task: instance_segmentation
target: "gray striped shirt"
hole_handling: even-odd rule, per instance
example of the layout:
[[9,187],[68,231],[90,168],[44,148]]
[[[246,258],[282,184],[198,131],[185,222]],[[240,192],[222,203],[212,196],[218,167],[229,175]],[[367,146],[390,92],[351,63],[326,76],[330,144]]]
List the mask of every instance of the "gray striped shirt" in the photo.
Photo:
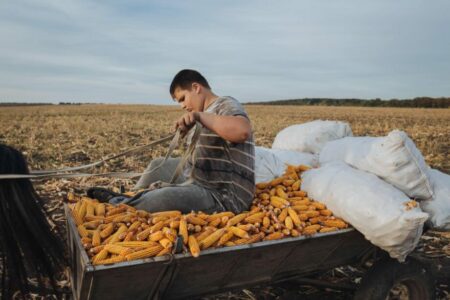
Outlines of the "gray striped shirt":
[[[222,206],[224,210],[232,211],[236,213],[249,209],[254,196],[255,186],[254,165],[255,159],[253,136],[252,134],[245,143],[233,143],[225,140],[212,131],[205,127],[202,127],[200,136],[197,142],[192,160],[187,162],[185,173],[189,175],[196,184],[215,190],[218,203]],[[218,115],[243,116],[249,118],[243,107],[236,99],[227,96],[216,99],[204,112]]]

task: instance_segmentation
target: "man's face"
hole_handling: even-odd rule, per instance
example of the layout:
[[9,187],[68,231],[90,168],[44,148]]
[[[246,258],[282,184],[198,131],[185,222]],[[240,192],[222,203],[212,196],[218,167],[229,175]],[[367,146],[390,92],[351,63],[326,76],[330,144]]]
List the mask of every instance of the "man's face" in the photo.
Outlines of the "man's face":
[[204,98],[201,92],[201,87],[198,83],[193,83],[191,90],[185,89],[180,88],[182,87],[177,87],[174,92],[174,100],[176,100],[184,110],[191,112],[199,112],[203,111]]

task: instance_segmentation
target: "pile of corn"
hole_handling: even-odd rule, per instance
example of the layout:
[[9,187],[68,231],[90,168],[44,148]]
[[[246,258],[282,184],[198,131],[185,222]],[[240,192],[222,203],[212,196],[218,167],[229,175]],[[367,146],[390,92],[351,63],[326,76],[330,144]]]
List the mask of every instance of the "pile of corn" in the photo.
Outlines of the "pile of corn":
[[77,226],[83,245],[94,264],[108,264],[137,259],[165,255],[172,252],[178,236],[183,241],[185,251],[189,251],[195,257],[199,257],[200,251],[210,248],[232,246],[257,242],[334,231],[349,226],[343,220],[333,217],[332,212],[326,208],[324,204],[309,199],[306,193],[300,189],[301,185],[300,174],[308,168],[304,166],[289,166],[284,175],[269,182],[257,184],[255,197],[249,212],[244,212],[237,215],[231,212],[216,213],[209,215],[201,212],[184,214],[178,211],[170,211],[151,213],[122,204],[116,206],[85,197],[79,197],[69,193],[73,218]]

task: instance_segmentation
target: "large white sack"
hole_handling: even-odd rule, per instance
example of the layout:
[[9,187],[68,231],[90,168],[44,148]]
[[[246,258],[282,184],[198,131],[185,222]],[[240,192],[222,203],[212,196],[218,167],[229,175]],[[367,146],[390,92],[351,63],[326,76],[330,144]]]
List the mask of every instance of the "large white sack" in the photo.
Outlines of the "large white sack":
[[311,122],[289,126],[280,131],[276,136],[272,146],[273,149],[281,149],[312,153],[319,153],[322,147],[329,141],[339,139],[348,136],[352,136],[352,132],[348,123],[337,121],[330,121],[316,120]]
[[427,221],[430,226],[437,229],[446,230],[450,230],[450,175],[437,171],[439,170],[430,169],[429,172],[431,182],[434,191],[434,195],[432,200],[422,201],[420,203],[421,207],[425,212],[429,213],[430,217],[428,221]]
[[321,165],[331,161],[341,160],[358,169],[373,173],[399,189],[411,198],[422,200],[432,199],[433,191],[429,179],[428,168],[421,153],[416,147],[413,141],[402,131],[394,130],[385,137],[347,137],[342,139],[329,142],[325,145],[320,153],[319,161]]
[[314,154],[295,151],[290,150],[278,149],[271,149],[265,148],[265,149],[274,154],[281,160],[285,163],[285,164],[299,166],[297,165],[304,165],[312,167],[317,167],[318,165],[318,155]]
[[262,147],[255,147],[255,182],[257,183],[270,181],[275,178],[281,176],[284,172],[287,166],[277,156],[266,149]]
[[337,216],[348,222],[364,235],[370,242],[388,252],[392,258],[396,258],[400,261],[404,261],[406,257],[416,246],[422,233],[423,225],[429,215],[421,211],[419,207],[408,209],[406,205],[410,199],[403,193],[374,175],[363,171],[357,170],[342,162],[333,162],[316,169],[312,169],[304,173],[302,177],[302,187],[310,197],[325,204]]

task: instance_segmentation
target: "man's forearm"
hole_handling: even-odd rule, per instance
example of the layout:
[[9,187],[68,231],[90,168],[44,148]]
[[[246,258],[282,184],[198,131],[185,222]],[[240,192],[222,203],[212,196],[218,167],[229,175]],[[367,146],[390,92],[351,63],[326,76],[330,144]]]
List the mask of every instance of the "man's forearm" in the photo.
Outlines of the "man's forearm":
[[246,141],[251,134],[251,127],[250,123],[248,119],[242,116],[227,116],[211,114],[210,113],[198,112],[197,120],[203,124],[203,125],[217,134],[224,139],[236,143],[242,143]]

